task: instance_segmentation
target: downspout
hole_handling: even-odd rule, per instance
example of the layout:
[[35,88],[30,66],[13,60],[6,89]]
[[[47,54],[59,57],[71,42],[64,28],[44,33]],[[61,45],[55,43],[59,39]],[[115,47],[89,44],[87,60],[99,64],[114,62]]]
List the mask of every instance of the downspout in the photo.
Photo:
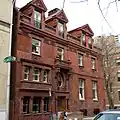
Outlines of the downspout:
[[[6,63],[8,64],[8,69],[7,82],[7,87],[6,100],[6,113],[5,120],[9,120],[9,110],[10,96],[10,75],[11,63],[10,62]],[[9,35],[10,33],[9,46],[9,50],[8,48],[9,52],[8,50],[8,56],[11,56],[11,49],[12,37],[12,33],[13,19],[13,8],[15,4],[16,0],[10,0],[11,4],[11,15],[10,26],[10,30]]]

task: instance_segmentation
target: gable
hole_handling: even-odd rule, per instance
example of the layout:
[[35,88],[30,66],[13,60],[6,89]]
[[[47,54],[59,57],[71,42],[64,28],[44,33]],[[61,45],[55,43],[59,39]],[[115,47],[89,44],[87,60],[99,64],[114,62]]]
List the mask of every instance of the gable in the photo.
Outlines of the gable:
[[80,28],[89,34],[91,34],[93,37],[94,34],[92,30],[88,24],[85,25],[81,27]]
[[43,0],[32,0],[32,4],[36,7],[37,7],[43,10],[43,11],[47,11],[47,8],[44,3]]
[[62,10],[55,16],[66,23],[68,22],[68,20],[63,10]]

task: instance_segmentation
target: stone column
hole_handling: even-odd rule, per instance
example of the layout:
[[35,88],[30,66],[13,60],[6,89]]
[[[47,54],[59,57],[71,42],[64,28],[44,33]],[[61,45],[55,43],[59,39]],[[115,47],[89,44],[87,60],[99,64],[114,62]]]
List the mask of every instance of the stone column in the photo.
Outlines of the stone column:
[[42,83],[44,79],[44,69],[41,69],[41,73],[40,80]]
[[41,29],[44,30],[45,28],[45,21],[44,23],[45,19],[45,15],[44,11],[42,11],[41,16]]
[[20,106],[20,113],[23,113],[23,97],[21,97]]

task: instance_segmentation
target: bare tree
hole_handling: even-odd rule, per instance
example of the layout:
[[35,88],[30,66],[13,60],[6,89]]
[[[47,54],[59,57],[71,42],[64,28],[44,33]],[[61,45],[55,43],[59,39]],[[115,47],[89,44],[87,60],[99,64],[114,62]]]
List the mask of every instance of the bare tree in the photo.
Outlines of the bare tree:
[[101,38],[99,40],[99,46],[101,50],[100,49],[101,58],[100,56],[101,62],[102,70],[104,78],[104,81],[106,93],[108,100],[109,106],[111,109],[114,108],[113,93],[113,82],[116,78],[116,71],[115,73],[116,65],[115,57],[116,51],[116,42],[114,36],[110,36],[106,37],[107,36],[101,36]]

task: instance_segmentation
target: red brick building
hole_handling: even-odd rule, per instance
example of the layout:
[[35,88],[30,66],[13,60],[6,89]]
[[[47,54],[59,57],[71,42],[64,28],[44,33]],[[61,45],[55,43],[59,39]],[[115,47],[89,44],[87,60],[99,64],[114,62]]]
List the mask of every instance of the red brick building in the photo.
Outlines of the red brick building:
[[70,112],[83,111],[85,115],[92,115],[104,109],[105,109],[105,98],[101,67],[100,68],[99,54],[94,50],[93,45],[93,40],[92,38],[94,34],[88,24],[68,32],[66,24],[67,24],[68,20],[63,10],[60,10],[56,8],[50,11],[47,18],[45,18],[45,12],[48,10],[42,0],[32,0],[32,1],[19,10],[14,12],[14,21],[18,21],[17,22],[16,26],[14,22],[12,49],[12,55],[16,57],[17,61],[12,63],[11,78],[11,85],[10,108],[10,119],[13,120],[39,120],[48,120],[51,115],[56,113],[60,111],[66,111]]

